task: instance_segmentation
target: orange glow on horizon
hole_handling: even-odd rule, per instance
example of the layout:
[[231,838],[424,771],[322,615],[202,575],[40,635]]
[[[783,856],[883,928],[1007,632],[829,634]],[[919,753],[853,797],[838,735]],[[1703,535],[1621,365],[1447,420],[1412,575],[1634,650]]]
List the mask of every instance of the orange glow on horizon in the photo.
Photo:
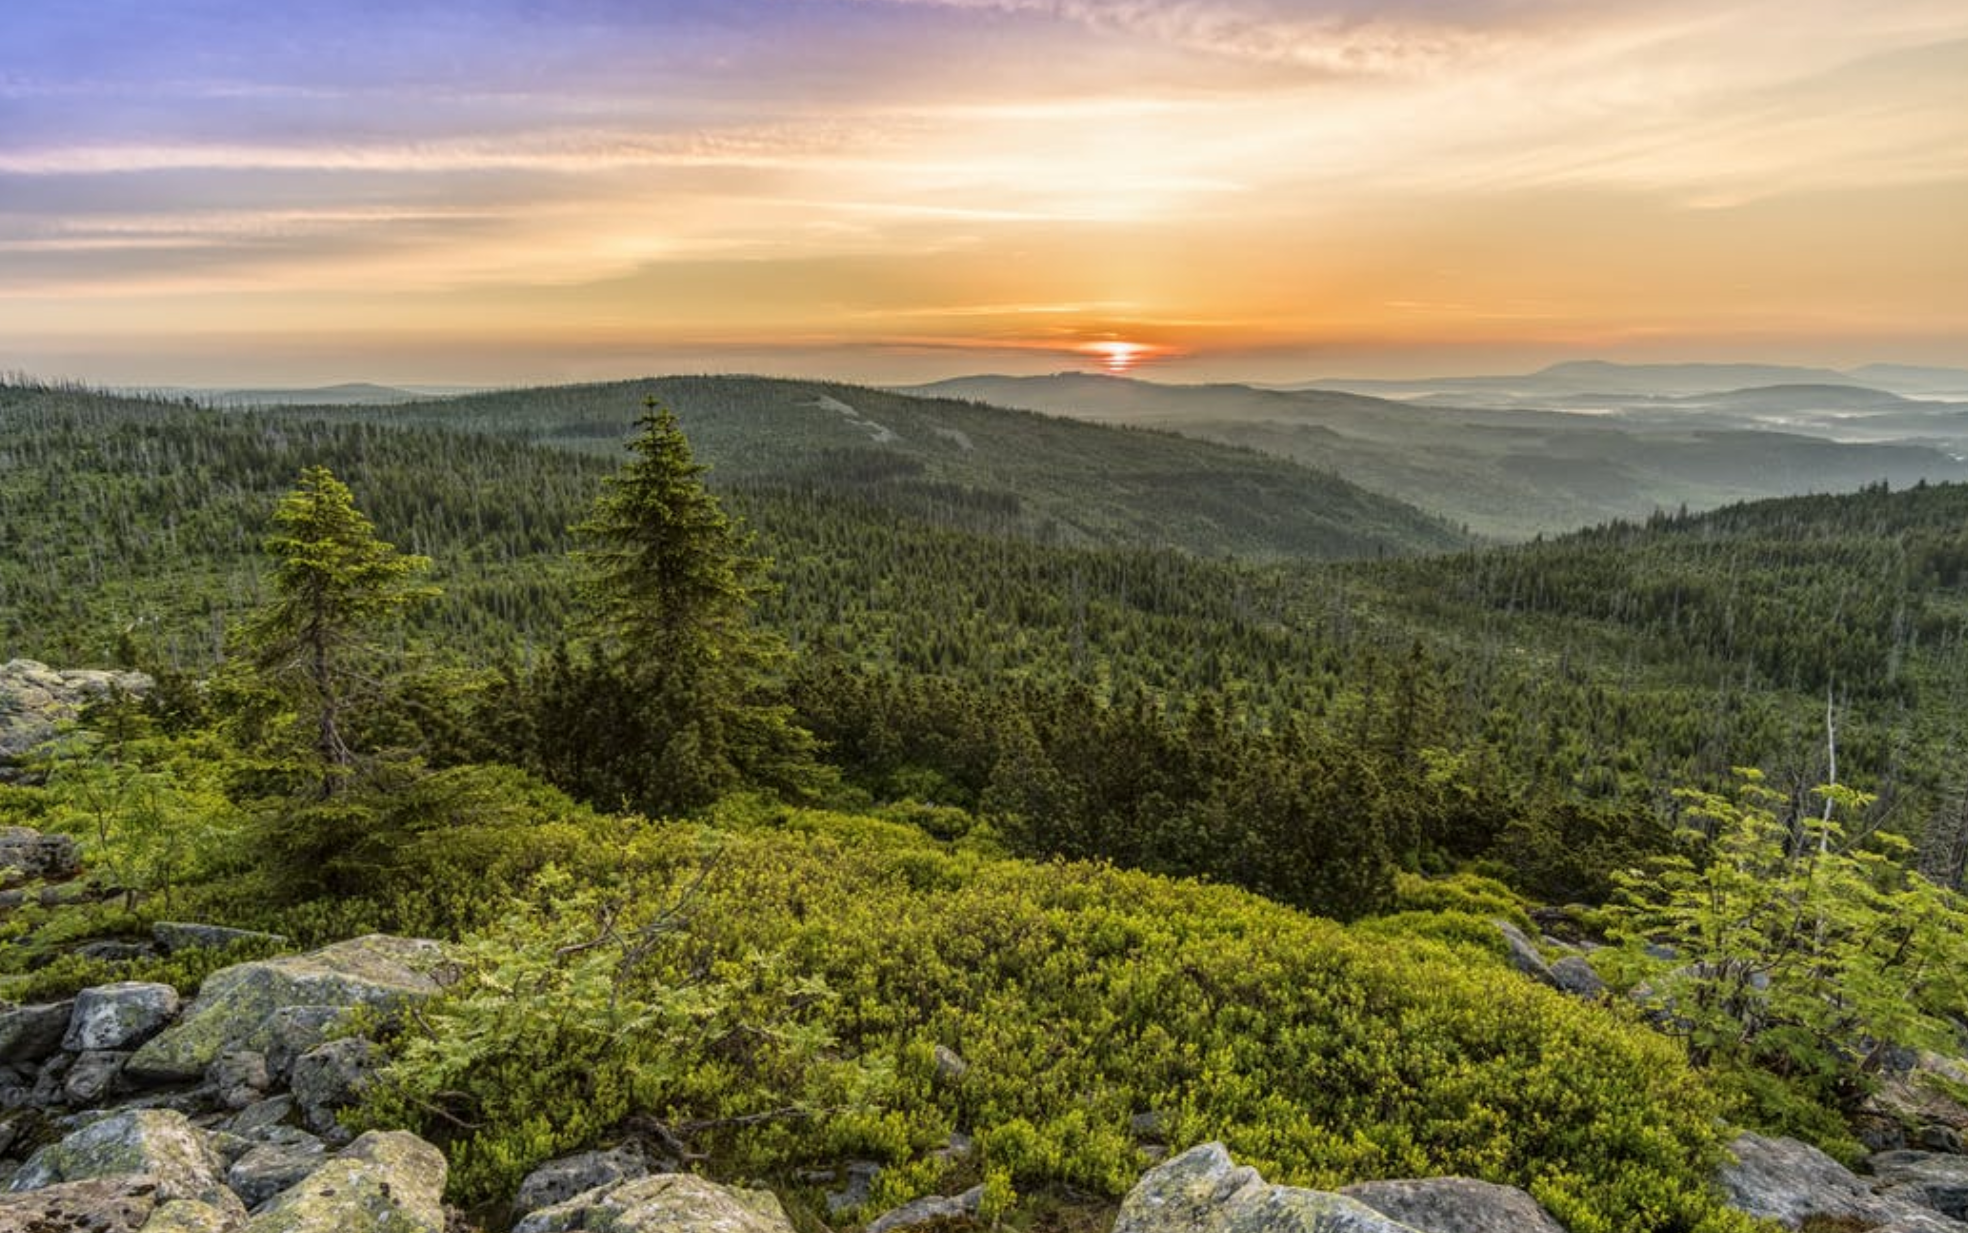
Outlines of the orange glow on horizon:
[[1105,373],[1112,376],[1125,376],[1145,361],[1155,357],[1156,349],[1145,344],[1122,340],[1110,340],[1085,344],[1080,350],[1098,358]]

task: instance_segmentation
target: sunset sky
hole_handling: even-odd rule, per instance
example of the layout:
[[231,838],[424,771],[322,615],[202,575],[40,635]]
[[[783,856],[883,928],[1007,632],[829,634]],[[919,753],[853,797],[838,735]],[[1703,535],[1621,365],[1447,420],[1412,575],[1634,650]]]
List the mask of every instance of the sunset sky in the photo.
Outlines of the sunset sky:
[[684,371],[756,371],[896,382],[973,372],[1118,367],[1177,380],[1516,370],[1574,357],[1968,364],[1968,5],[1959,0],[1620,0],[487,0],[9,0],[0,52],[0,369],[116,384],[523,383]]

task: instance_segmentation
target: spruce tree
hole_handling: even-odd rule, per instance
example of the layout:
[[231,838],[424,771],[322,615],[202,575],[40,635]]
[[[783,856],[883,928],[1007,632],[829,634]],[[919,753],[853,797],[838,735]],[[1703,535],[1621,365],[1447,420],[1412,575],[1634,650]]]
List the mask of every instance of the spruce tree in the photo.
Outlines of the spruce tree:
[[769,564],[751,551],[751,539],[725,512],[701,480],[707,468],[695,460],[673,411],[647,399],[627,465],[608,480],[589,517],[576,527],[585,579],[587,655],[560,661],[539,702],[545,710],[565,713],[572,701],[606,720],[605,725],[585,724],[585,749],[570,748],[562,732],[541,732],[541,769],[559,773],[565,787],[603,807],[631,806],[653,814],[697,809],[745,784],[796,793],[813,785],[812,736],[794,725],[771,680],[786,651],[778,638],[752,623]]
[[376,536],[372,522],[356,508],[352,492],[324,466],[303,469],[297,487],[283,498],[273,514],[275,530],[263,546],[273,562],[273,600],[250,617],[240,632],[241,657],[257,684],[275,696],[297,720],[308,752],[303,757],[323,799],[333,796],[350,774],[357,755],[350,743],[347,721],[360,701],[378,692],[381,636],[410,606],[434,596],[437,591],[414,580],[431,565],[428,558],[403,554]]

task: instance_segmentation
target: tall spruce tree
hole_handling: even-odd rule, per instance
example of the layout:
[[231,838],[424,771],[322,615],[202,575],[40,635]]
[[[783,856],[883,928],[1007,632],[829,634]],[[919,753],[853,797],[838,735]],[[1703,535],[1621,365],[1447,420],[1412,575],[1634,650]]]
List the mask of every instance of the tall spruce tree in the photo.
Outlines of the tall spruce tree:
[[543,726],[536,736],[543,770],[570,790],[603,807],[627,806],[658,814],[697,809],[745,784],[796,794],[815,783],[812,736],[796,725],[772,683],[772,672],[786,654],[781,640],[751,623],[769,564],[751,551],[751,538],[728,517],[701,480],[707,468],[695,460],[674,413],[650,397],[631,446],[632,458],[607,484],[587,519],[575,528],[583,544],[576,556],[585,568],[586,654],[555,659],[541,688],[543,714],[584,712],[589,723]]
[[297,487],[283,498],[273,514],[275,530],[263,546],[273,562],[273,600],[250,617],[240,632],[241,657],[255,679],[297,718],[307,768],[321,799],[332,797],[349,777],[357,757],[348,736],[348,718],[362,700],[378,692],[381,636],[409,607],[437,595],[435,588],[418,584],[415,578],[431,566],[428,558],[403,554],[377,536],[370,520],[356,508],[352,492],[324,466],[303,469]]

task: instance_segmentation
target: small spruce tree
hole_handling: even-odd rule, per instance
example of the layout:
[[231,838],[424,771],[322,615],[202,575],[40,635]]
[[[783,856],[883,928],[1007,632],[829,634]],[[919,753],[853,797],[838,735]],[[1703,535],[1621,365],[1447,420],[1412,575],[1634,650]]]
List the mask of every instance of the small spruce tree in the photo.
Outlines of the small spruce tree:
[[[602,807],[630,806],[653,814],[697,809],[746,784],[798,795],[815,784],[814,739],[795,724],[772,684],[772,672],[786,654],[781,640],[751,623],[768,563],[752,553],[750,537],[728,517],[701,481],[707,467],[695,460],[674,413],[650,398],[630,447],[633,457],[607,484],[587,519],[576,527],[585,579],[587,655],[559,659],[541,687],[542,713],[567,713],[573,705],[607,722],[541,729],[537,737],[541,768],[570,790]],[[565,738],[576,730],[585,738],[577,750]]]
[[380,692],[381,635],[412,606],[434,597],[438,591],[415,581],[430,565],[428,558],[403,554],[376,536],[372,522],[355,507],[353,493],[324,466],[303,469],[297,487],[281,500],[272,517],[276,528],[263,547],[273,561],[273,600],[253,614],[239,631],[238,652],[254,686],[275,697],[295,721],[304,751],[298,754],[323,801],[335,795],[351,776],[357,756],[349,735],[349,719],[360,704]]

